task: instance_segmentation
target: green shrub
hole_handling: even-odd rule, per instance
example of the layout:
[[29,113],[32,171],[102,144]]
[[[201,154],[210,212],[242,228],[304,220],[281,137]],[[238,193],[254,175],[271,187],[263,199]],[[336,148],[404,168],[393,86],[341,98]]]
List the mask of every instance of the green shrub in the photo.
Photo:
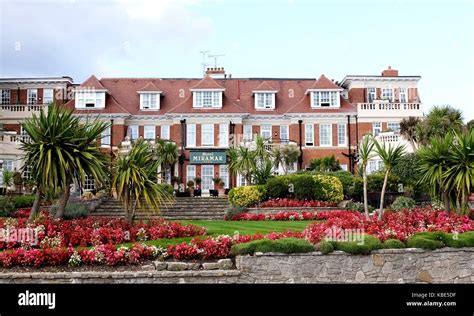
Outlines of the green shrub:
[[339,162],[335,157],[333,154],[332,156],[328,156],[320,158],[312,159],[310,162],[310,169],[315,171],[326,172],[342,170]]
[[380,249],[382,248],[382,244],[379,239],[373,236],[365,234],[363,242],[354,241],[348,242],[336,242],[335,244],[337,250],[340,250],[350,254],[358,255],[359,254],[369,254],[373,250]]
[[323,255],[329,254],[330,253],[334,251],[334,242],[323,240],[320,243],[320,250]]
[[[380,192],[383,186],[384,179],[385,175],[383,172],[377,172],[370,174],[368,177],[368,191],[371,192]],[[398,192],[398,185],[400,182],[400,178],[392,174],[388,177],[386,192]]]
[[225,212],[225,217],[226,219],[230,219],[242,213],[245,213],[247,210],[247,208],[242,206],[231,205]]
[[288,254],[293,253],[305,253],[314,251],[314,246],[306,240],[302,239],[294,238],[284,238],[276,240],[264,239],[252,241],[247,243],[239,244],[232,246],[231,253],[234,255],[242,255],[253,254],[256,252],[260,252],[264,253],[273,252],[284,253]]
[[170,195],[173,196],[174,188],[172,185],[168,184],[158,184],[158,187],[162,190],[166,192]]
[[270,198],[283,198],[287,197],[288,193],[288,183],[287,179],[283,176],[278,176],[269,179],[266,184],[267,191],[269,199]]
[[441,234],[430,233],[426,232],[428,233],[419,233],[412,236],[408,238],[407,242],[407,246],[410,248],[419,248],[432,250],[436,249],[441,248],[445,245],[442,240],[446,238]]
[[401,241],[397,239],[388,239],[383,242],[383,248],[390,249],[398,249],[405,248],[405,244]]
[[348,197],[352,197],[354,193],[356,177],[351,173],[347,171],[341,170],[340,171],[332,172],[327,173],[327,175],[331,175],[334,176],[340,180],[343,186],[343,190],[344,196]]
[[315,184],[314,199],[325,201],[340,202],[344,199],[343,188],[341,181],[337,178],[333,176],[323,175],[315,175],[313,177]]
[[398,196],[392,204],[391,207],[394,210],[407,209],[411,209],[415,207],[416,205],[415,201],[412,198],[403,196]]
[[[87,208],[84,204],[78,203],[70,203],[66,206],[64,214],[64,219],[72,219],[86,217],[90,214]],[[49,211],[52,216],[56,216],[55,215],[57,211],[58,207],[57,205],[53,205],[50,209]]]
[[348,210],[356,211],[360,212],[364,212],[364,204],[361,202],[360,202],[351,201],[347,203],[346,208]]
[[229,195],[229,202],[233,205],[247,207],[254,205],[260,202],[264,199],[266,195],[265,193],[266,189],[264,185],[259,186],[243,186],[234,188],[230,190]]
[[309,200],[314,199],[314,193],[316,189],[316,184],[312,175],[301,174],[303,175],[297,175],[290,178],[289,183],[290,187],[292,185],[293,187],[295,198],[301,200]]
[[16,209],[12,198],[7,196],[0,196],[0,217],[9,217]]
[[35,196],[33,195],[25,195],[23,196],[16,196],[14,199],[14,204],[15,208],[25,208],[33,206],[34,200],[35,200]]

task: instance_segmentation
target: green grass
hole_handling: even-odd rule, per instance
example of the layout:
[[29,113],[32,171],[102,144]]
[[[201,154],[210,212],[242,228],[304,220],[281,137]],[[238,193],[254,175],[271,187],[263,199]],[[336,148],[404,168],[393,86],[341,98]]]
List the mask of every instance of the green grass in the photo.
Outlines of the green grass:
[[212,236],[225,235],[233,235],[237,230],[240,235],[251,235],[257,233],[267,234],[273,232],[284,232],[289,230],[294,231],[302,231],[310,224],[315,221],[235,221],[213,220],[185,220],[181,221],[178,221],[184,224],[192,224],[201,227],[207,227],[207,234]]

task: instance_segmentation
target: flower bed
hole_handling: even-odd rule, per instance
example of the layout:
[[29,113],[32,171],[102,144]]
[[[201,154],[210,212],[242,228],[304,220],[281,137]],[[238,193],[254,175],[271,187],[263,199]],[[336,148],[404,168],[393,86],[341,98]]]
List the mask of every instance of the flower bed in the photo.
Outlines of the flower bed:
[[311,220],[325,220],[329,218],[343,216],[348,212],[346,211],[317,212],[319,211],[309,212],[304,211],[302,212],[283,212],[263,214],[247,213],[242,213],[225,220],[238,221],[263,221],[267,220],[278,221],[288,221]]
[[327,201],[311,200],[300,200],[284,198],[280,199],[270,199],[257,205],[262,208],[290,207],[332,207],[337,206],[338,203],[334,202]]
[[338,216],[328,216],[325,222],[310,224],[303,233],[305,238],[315,244],[321,241],[324,237],[328,228],[349,229],[359,229],[378,238],[382,241],[389,239],[396,239],[404,241],[410,236],[420,232],[427,232],[440,231],[448,233],[455,232],[462,233],[468,231],[474,230],[474,221],[470,220],[467,216],[461,216],[454,214],[447,215],[445,211],[436,211],[430,208],[406,210],[395,212],[388,212],[384,213],[382,220],[378,220],[376,213],[367,221],[363,214],[353,211],[339,212]]
[[104,218],[100,219],[92,218],[69,220],[52,219],[47,213],[42,212],[34,222],[28,224],[27,219],[29,212],[21,210],[15,214],[17,218],[0,219],[0,227],[4,232],[28,228],[33,229],[38,240],[33,240],[26,245],[19,241],[0,241],[0,250],[5,249],[14,249],[23,246],[27,246],[35,248],[41,247],[43,243],[52,246],[58,246],[66,247],[70,245],[74,247],[79,246],[97,246],[103,244],[117,244],[127,242],[132,242],[167,238],[190,237],[206,234],[206,229],[191,225],[185,225],[175,222],[167,222],[163,220],[153,220],[146,223],[141,222],[131,225],[122,219],[110,218]]

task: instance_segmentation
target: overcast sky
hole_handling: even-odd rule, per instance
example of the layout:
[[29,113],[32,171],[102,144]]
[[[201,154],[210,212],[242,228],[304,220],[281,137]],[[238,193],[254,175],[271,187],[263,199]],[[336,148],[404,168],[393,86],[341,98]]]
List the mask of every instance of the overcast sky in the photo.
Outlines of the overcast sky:
[[[389,65],[399,70],[400,75],[421,75],[420,94],[426,110],[435,104],[450,104],[463,110],[465,118],[474,119],[474,1],[468,0],[414,0],[361,1],[247,0],[236,1],[214,0],[104,0],[95,1],[78,0],[0,0],[0,77],[55,76],[69,75],[79,84],[92,74],[101,77],[202,77],[202,51],[208,50],[215,55],[226,54],[218,59],[218,66],[222,66],[235,77],[307,77],[316,78],[323,73],[330,78],[340,80],[347,74],[378,74]],[[210,66],[214,66],[214,59],[209,59]]]

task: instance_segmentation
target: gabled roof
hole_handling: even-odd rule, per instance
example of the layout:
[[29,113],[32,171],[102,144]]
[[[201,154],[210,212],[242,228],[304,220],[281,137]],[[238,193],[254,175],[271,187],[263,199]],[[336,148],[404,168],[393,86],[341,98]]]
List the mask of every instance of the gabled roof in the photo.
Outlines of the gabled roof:
[[205,76],[205,77],[194,86],[191,87],[191,89],[224,89],[224,87],[220,85],[217,81],[208,75]]
[[320,77],[308,90],[325,89],[341,89],[342,91],[342,88],[329,79],[323,74]]
[[83,83],[79,86],[79,89],[84,88],[93,88],[97,90],[107,90],[101,83],[97,78],[95,75],[92,75]]
[[277,92],[277,89],[273,88],[267,81],[264,81],[258,85],[253,91],[255,92],[260,91],[273,91]]
[[142,88],[137,91],[141,92],[145,92],[149,91],[152,92],[156,92],[161,91],[154,83],[150,81]]

